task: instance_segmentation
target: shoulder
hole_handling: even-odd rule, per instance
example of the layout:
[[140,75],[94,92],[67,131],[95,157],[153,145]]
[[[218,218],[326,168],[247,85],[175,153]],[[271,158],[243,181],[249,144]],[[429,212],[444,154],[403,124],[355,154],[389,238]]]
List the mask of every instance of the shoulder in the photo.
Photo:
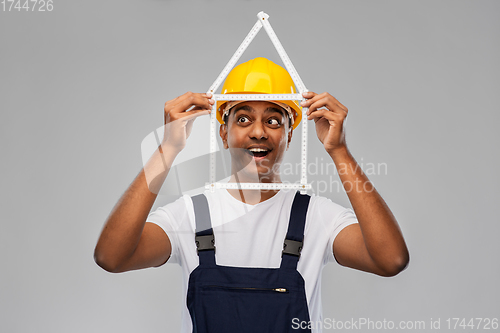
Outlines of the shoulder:
[[350,209],[344,207],[334,202],[329,198],[312,194],[309,205],[309,209],[312,213],[316,214],[325,215],[330,219],[336,219],[341,215],[349,211]]
[[335,239],[335,238],[342,229],[351,224],[357,223],[357,219],[352,209],[344,207],[334,202],[327,197],[317,196],[313,194],[311,197],[308,212],[308,225],[311,227],[318,228],[327,234],[328,234],[331,240]]
[[183,195],[174,201],[166,204],[157,208],[158,209],[154,212],[165,213],[185,213],[190,207],[191,206],[192,208],[192,203],[191,199],[189,195]]
[[154,211],[150,213],[147,219],[148,222],[152,222],[159,225],[163,227],[167,224],[169,224],[171,229],[178,229],[181,225],[183,223],[191,217],[192,214],[194,218],[193,205],[191,199],[189,195],[183,195],[176,200],[159,207]]

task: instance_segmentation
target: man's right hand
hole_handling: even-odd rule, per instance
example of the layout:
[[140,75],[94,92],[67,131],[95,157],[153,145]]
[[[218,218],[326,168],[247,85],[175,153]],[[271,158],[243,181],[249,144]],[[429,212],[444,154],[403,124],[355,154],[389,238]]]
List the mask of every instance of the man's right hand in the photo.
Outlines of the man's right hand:
[[196,93],[188,92],[165,103],[164,112],[165,125],[164,138],[162,144],[162,146],[176,152],[180,152],[186,145],[186,141],[190,134],[194,120],[200,116],[209,114],[215,101],[211,99],[212,95],[209,93]]
[[96,263],[107,271],[116,272],[159,266],[167,261],[171,253],[171,244],[169,238],[160,227],[152,223],[145,222],[159,191],[178,152],[182,150],[190,133],[194,119],[199,116],[209,114],[211,108],[214,103],[210,94],[202,94],[189,92],[170,101],[165,104],[165,133],[164,140],[120,199],[107,219],[96,246],[94,255]]

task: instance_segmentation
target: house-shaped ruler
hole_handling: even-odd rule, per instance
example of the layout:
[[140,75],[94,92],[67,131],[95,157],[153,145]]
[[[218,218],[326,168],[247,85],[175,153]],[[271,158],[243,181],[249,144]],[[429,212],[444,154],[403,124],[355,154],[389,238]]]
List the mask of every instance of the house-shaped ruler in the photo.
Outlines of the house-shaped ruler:
[[[230,101],[243,100],[247,101],[286,100],[305,100],[301,94],[308,91],[304,85],[277,36],[269,23],[269,15],[263,12],[257,14],[258,20],[207,92],[212,94],[215,101]],[[215,94],[220,85],[235,65],[241,56],[263,26],[276,49],[288,72],[292,78],[298,92],[295,94]],[[213,191],[218,188],[231,189],[299,189],[303,195],[309,189],[311,189],[311,184],[307,184],[307,133],[307,108],[303,108],[302,113],[302,131],[301,154],[301,174],[300,183],[224,183],[216,182],[216,165],[215,161],[216,145],[216,107],[217,103],[214,103],[210,120],[210,182],[206,184],[206,188]]]

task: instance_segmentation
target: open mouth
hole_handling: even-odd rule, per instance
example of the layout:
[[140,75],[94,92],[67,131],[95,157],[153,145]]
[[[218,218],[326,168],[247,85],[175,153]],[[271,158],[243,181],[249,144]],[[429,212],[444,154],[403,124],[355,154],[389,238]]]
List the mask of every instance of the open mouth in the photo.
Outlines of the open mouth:
[[262,158],[266,156],[267,156],[270,151],[270,150],[258,148],[252,148],[246,150],[249,154],[256,158]]

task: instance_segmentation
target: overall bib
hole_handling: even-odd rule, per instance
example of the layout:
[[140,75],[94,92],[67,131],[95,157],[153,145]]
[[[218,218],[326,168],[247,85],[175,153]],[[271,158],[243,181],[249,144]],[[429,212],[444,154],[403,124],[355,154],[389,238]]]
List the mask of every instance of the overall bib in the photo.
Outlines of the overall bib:
[[[280,266],[279,268],[258,268],[219,266],[215,261],[215,241],[211,223],[207,198],[202,194],[192,197],[195,212],[196,228],[196,242],[200,265],[190,273],[187,295],[187,303],[193,326],[193,333],[265,333],[310,332],[309,329],[292,329],[293,322],[310,321],[305,291],[304,280],[296,268],[302,248],[305,222],[310,196],[297,193],[294,198]],[[254,246],[259,246],[257,239]]]

